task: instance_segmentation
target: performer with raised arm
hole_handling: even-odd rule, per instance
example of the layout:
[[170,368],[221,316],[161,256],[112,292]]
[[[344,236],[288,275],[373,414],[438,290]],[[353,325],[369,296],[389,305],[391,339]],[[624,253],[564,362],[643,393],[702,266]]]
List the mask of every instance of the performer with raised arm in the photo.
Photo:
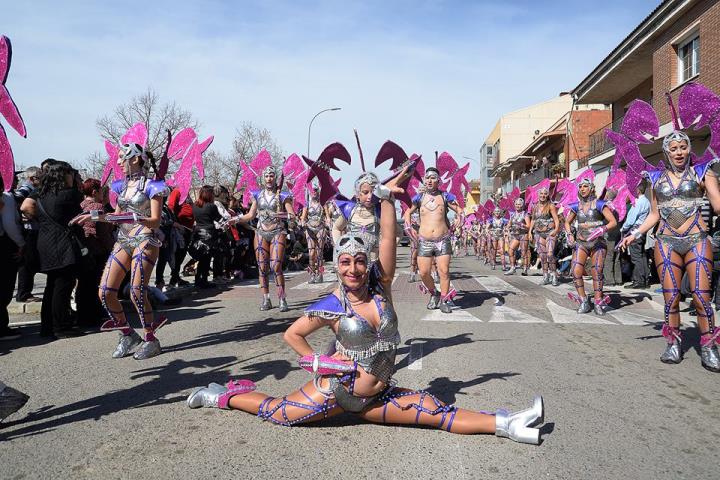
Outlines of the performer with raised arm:
[[516,251],[520,249],[522,265],[522,275],[525,276],[528,274],[530,260],[529,249],[529,233],[531,220],[529,215],[525,210],[525,204],[522,198],[517,197],[513,202],[514,210],[511,214],[507,227],[509,236],[509,246],[510,268],[504,275],[513,275],[516,270]]
[[[424,193],[419,193],[413,198],[411,207],[406,210],[404,221],[407,228],[411,223],[411,217],[414,212],[419,211],[420,224],[418,234],[418,266],[422,283],[431,296],[427,309],[434,309],[439,308],[444,313],[452,313],[450,302],[455,295],[455,291],[450,289],[449,269],[452,250],[450,223],[448,217],[449,210],[453,210],[456,215],[454,227],[458,228],[463,222],[462,211],[454,194],[439,190],[440,176],[438,168],[430,167],[425,170],[424,182],[425,188]],[[435,258],[440,279],[440,291],[436,291],[431,272],[433,258]]]
[[354,186],[354,196],[352,200],[335,200],[336,205],[341,214],[334,222],[332,236],[335,241],[347,232],[362,236],[371,253],[372,258],[376,258],[379,238],[379,208],[372,200],[372,192],[376,185],[380,184],[377,176],[371,172],[365,172],[356,179]]
[[[396,266],[396,212],[390,189],[378,183],[373,188],[373,196],[380,205],[380,235],[377,262],[370,261],[370,251],[364,237],[353,233],[344,234],[336,241],[338,286],[334,291],[308,308],[303,316],[296,320],[284,334],[284,339],[301,356],[300,365],[316,377],[296,391],[278,398],[255,391],[255,384],[248,380],[232,380],[224,386],[215,383],[194,390],[186,401],[190,408],[208,407],[241,410],[283,426],[320,421],[344,412],[354,413],[364,420],[377,423],[423,425],[461,434],[491,433],[520,442],[539,444],[539,429],[532,427],[544,421],[542,397],[535,397],[532,408],[515,413],[502,409],[493,414],[472,411],[445,404],[428,392],[396,387],[392,377],[395,371],[395,360],[400,339],[397,314],[393,306],[391,290]],[[330,328],[336,337],[335,352],[328,356],[315,353],[307,340],[308,335],[324,327]],[[392,188],[392,192],[399,193],[399,189]]]
[[559,281],[556,269],[556,261],[554,252],[557,235],[561,226],[555,205],[550,201],[549,180],[543,180],[536,188],[533,193],[532,202],[528,202],[531,213],[531,221],[529,229],[529,236],[535,240],[535,249],[541,260],[543,275],[543,285],[551,284],[558,287]]
[[[568,205],[567,212],[565,216],[565,228],[568,246],[574,247],[572,263],[572,271],[573,281],[577,294],[576,300],[579,304],[578,313],[584,314],[593,309],[596,315],[604,315],[603,307],[607,302],[608,297],[603,295],[603,269],[607,248],[605,237],[607,231],[616,228],[617,222],[609,206],[605,201],[597,199],[595,195],[594,172],[589,167],[585,172],[581,173],[576,180],[577,201]],[[590,298],[586,295],[583,277],[585,270],[585,263],[589,257],[592,263],[592,275],[594,298],[591,306]],[[576,238],[572,234],[571,226],[577,219]]]
[[[651,106],[640,100],[633,101],[625,116],[620,132],[606,132],[617,148],[615,168],[623,158],[627,163],[627,184],[629,192],[636,192],[642,174],[649,179],[651,210],[644,222],[633,230],[617,245],[624,249],[657,226],[656,240],[654,257],[662,287],[665,303],[664,313],[665,321],[662,332],[667,344],[659,360],[665,363],[675,364],[682,361],[683,354],[679,307],[681,278],[687,274],[700,332],[700,353],[702,367],[714,372],[720,372],[720,358],[717,347],[720,336],[720,328],[716,327],[711,300],[711,279],[714,255],[701,209],[707,197],[715,213],[720,213],[720,194],[717,177],[709,167],[718,161],[714,146],[720,137],[720,124],[716,112],[720,98],[704,86],[691,82],[684,87],[678,98],[680,118],[677,117],[673,103],[667,95],[675,129],[663,138],[662,149],[665,155],[665,168],[652,166],[643,159],[637,143],[652,143],[646,139],[647,133],[656,138],[659,132],[659,122]],[[690,137],[681,129],[680,120],[688,127],[701,128],[709,124],[711,134],[710,145],[701,157],[692,153]]]
[[274,274],[279,302],[279,311],[284,312],[289,310],[286,297],[283,267],[287,238],[288,229],[294,228],[295,214],[290,193],[282,191],[278,179],[277,170],[272,164],[272,160],[267,150],[262,150],[246,168],[245,181],[251,189],[253,185],[253,178],[257,171],[261,172],[263,188],[258,190],[251,190],[252,202],[248,212],[241,216],[234,217],[227,222],[232,225],[239,222],[247,223],[257,218],[254,243],[259,274],[259,282],[263,297],[260,307],[260,311],[266,311],[272,308],[269,291],[269,280],[270,270]]

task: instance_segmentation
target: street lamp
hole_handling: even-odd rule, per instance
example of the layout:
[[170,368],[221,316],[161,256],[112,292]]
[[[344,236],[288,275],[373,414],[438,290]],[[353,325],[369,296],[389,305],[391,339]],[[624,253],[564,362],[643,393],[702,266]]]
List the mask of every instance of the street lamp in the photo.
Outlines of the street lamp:
[[310,158],[310,142],[311,128],[314,121],[319,115],[325,112],[332,111],[337,111],[342,109],[339,107],[332,107],[334,108],[330,108],[322,110],[316,114],[315,115],[311,120],[309,124],[308,130],[307,149],[307,158]]

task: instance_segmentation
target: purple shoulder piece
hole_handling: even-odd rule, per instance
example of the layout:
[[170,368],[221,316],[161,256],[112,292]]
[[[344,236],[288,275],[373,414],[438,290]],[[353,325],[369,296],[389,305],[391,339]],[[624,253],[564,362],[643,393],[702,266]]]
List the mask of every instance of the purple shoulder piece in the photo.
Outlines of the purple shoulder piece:
[[607,205],[605,201],[606,200],[600,200],[600,199],[596,201],[596,209],[601,212],[607,206],[609,207],[608,203]]
[[145,189],[145,193],[147,197],[152,199],[156,196],[160,196],[163,197],[168,195],[168,189],[164,180],[149,180],[146,184]]
[[305,315],[310,316],[314,316],[329,319],[335,318],[346,313],[340,301],[337,296],[331,293],[307,307],[304,311]]
[[261,192],[260,190],[254,190],[250,192],[252,196],[257,202],[259,196]]
[[720,158],[715,158],[713,159],[693,166],[693,167],[697,176],[699,180],[703,180],[709,168],[714,164],[720,162]]
[[422,193],[418,193],[412,197],[412,203],[419,207],[422,197]]
[[650,182],[653,187],[654,187],[657,182],[662,174],[664,172],[660,170],[650,170],[652,171],[647,171],[643,172],[643,174]]
[[350,200],[348,201],[336,200],[335,202],[339,210],[347,221],[350,217],[354,208],[358,204],[354,201]]
[[578,213],[578,202],[574,202],[567,205],[567,206],[570,210],[576,214]]
[[447,192],[443,192],[443,196],[445,201],[448,203],[456,202],[457,201],[457,197],[453,193]]
[[282,191],[280,193],[280,199],[281,203],[283,203],[288,199],[292,199],[292,195],[290,192]]
[[124,181],[123,179],[117,179],[119,180],[114,180],[111,184],[111,191],[112,191],[117,194],[120,195],[122,192]]

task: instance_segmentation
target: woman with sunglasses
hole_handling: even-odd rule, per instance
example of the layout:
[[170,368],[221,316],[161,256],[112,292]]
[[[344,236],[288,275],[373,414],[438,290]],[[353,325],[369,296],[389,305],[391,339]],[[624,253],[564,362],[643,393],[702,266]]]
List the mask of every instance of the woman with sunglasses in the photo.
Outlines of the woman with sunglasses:
[[[111,189],[118,196],[116,209],[113,215],[106,215],[95,209],[77,217],[71,222],[81,224],[87,221],[106,221],[119,224],[117,240],[106,264],[99,289],[99,297],[110,319],[101,326],[101,331],[119,330],[120,340],[111,357],[120,358],[130,355],[139,346],[133,356],[137,361],[159,355],[162,350],[155,333],[168,320],[161,316],[155,317],[147,295],[147,288],[162,242],[158,237],[157,230],[160,224],[163,198],[169,192],[164,180],[150,180],[146,170],[150,163],[155,171],[153,155],[138,144],[130,143],[121,146],[118,157],[118,164],[122,166],[125,178],[112,182]],[[130,273],[130,297],[138,313],[143,329],[143,338],[131,328],[118,298],[118,291],[123,280]]]
[[[392,379],[400,336],[398,330],[398,317],[393,306],[391,290],[396,266],[396,213],[392,193],[400,192],[392,182],[386,187],[380,184],[373,186],[373,199],[380,209],[379,231],[392,233],[380,235],[377,261],[370,261],[371,249],[364,236],[353,233],[345,233],[336,241],[338,286],[333,292],[307,308],[304,315],[294,322],[284,334],[284,339],[301,357],[301,366],[315,374],[315,378],[288,395],[277,398],[255,391],[255,384],[248,380],[230,381],[224,386],[215,383],[194,390],[186,401],[190,408],[209,407],[241,410],[277,424],[286,426],[317,421],[345,412],[351,412],[368,421],[377,423],[423,425],[461,434],[491,433],[525,443],[539,444],[539,429],[530,427],[544,421],[542,397],[536,397],[531,408],[514,414],[502,409],[493,414],[472,411],[445,404],[428,392],[399,388]],[[305,337],[324,327],[329,327],[336,337],[335,348],[327,356],[315,353]]]

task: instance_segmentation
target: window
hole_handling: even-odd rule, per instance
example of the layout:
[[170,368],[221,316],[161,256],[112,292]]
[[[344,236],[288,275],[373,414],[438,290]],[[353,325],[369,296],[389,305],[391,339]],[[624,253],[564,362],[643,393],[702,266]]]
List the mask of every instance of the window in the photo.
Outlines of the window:
[[491,157],[493,154],[493,146],[486,146],[486,155]]
[[678,65],[679,69],[678,76],[678,83],[682,83],[699,74],[700,72],[700,59],[699,36],[697,35],[679,45],[678,50]]

